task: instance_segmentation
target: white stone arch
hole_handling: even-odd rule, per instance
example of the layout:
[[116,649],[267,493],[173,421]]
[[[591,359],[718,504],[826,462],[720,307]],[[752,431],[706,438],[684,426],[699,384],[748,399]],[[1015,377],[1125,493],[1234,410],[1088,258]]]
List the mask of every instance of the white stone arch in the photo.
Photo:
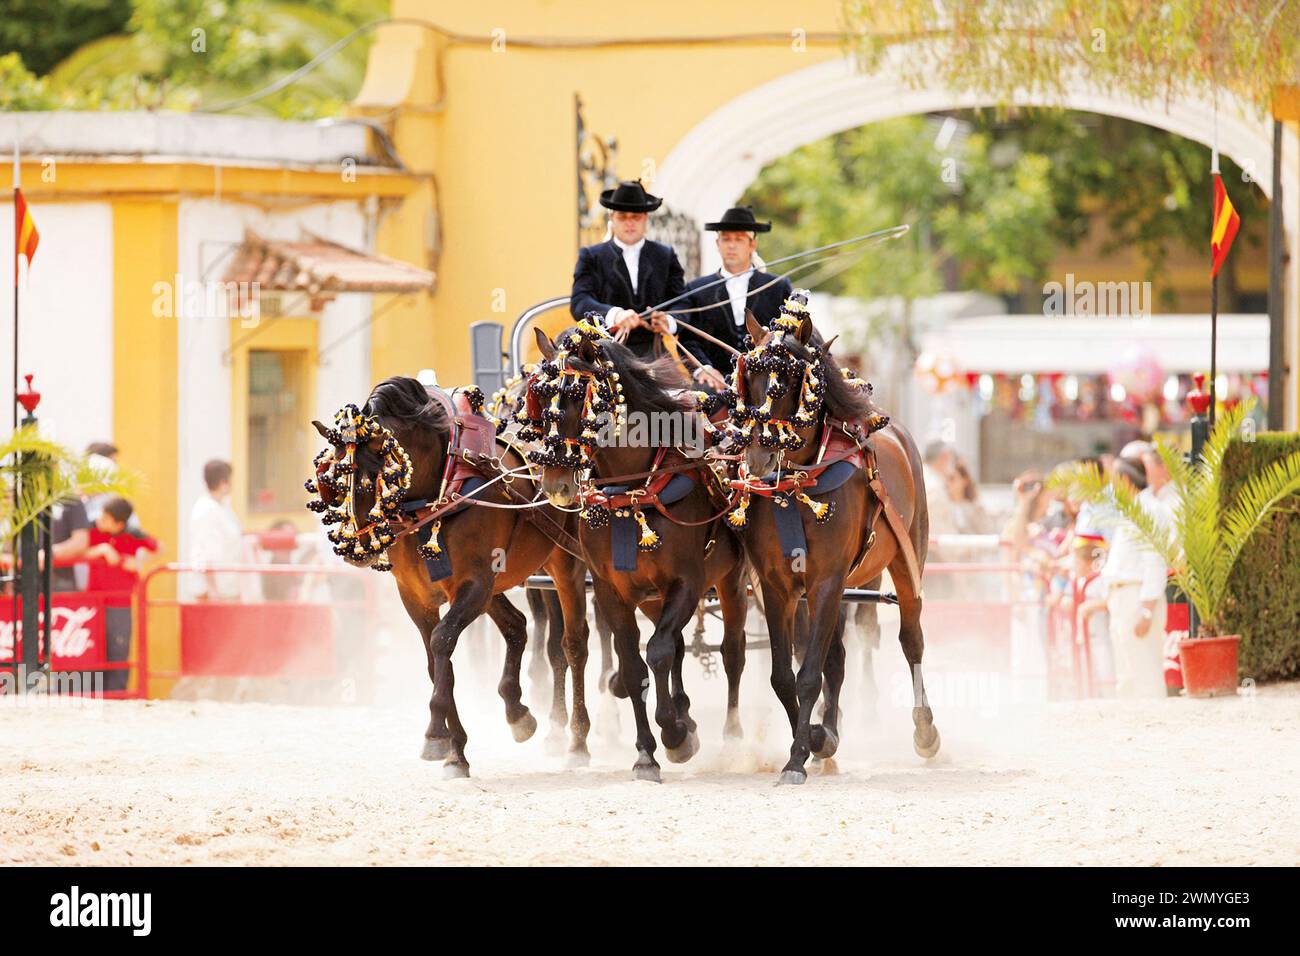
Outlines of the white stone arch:
[[[887,65],[873,75],[857,72],[848,58],[840,58],[795,71],[756,87],[718,108],[682,137],[661,164],[653,186],[669,205],[704,222],[712,219],[738,199],[763,166],[801,146],[839,132],[889,118],[942,110],[993,106],[992,98],[942,89],[912,89],[903,84],[900,71]],[[1209,98],[1184,98],[1160,108],[1096,88],[1081,80],[1055,101],[1029,95],[1016,97],[1018,105],[1047,105],[1116,116],[1157,127],[1209,146],[1214,136],[1214,106]],[[1219,91],[1218,139],[1222,153],[1253,173],[1266,196],[1272,193],[1272,118],[1249,109],[1230,92]],[[1300,249],[1297,244],[1300,197],[1297,136],[1285,129],[1283,137],[1283,189],[1285,240],[1291,257],[1286,277],[1285,323],[1288,339],[1284,350],[1291,368],[1300,367],[1296,350],[1297,283],[1300,278]],[[1286,389],[1286,422],[1295,428],[1297,394],[1292,374]],[[703,263],[706,270],[717,266],[716,250],[707,242],[703,244]],[[894,57],[908,57],[907,48],[895,48]]]

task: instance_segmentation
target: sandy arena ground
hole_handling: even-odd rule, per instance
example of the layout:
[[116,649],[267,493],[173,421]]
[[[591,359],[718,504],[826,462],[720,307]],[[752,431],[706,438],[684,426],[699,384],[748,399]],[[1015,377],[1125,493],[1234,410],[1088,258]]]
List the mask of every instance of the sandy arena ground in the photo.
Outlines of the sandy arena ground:
[[873,719],[861,701],[861,675],[850,672],[842,753],[800,787],[774,787],[789,737],[768,684],[768,654],[751,650],[744,688],[745,741],[721,744],[723,682],[687,669],[704,749],[687,765],[665,764],[662,785],[632,781],[629,705],[607,699],[593,708],[592,766],[572,771],[545,750],[548,693],[530,687],[526,697],[542,725],[532,741],[516,745],[509,737],[495,693],[495,637],[471,631],[458,654],[458,698],[470,732],[471,780],[443,780],[441,766],[418,761],[428,693],[418,646],[396,653],[401,673],[385,690],[383,706],[312,707],[207,701],[0,703],[0,862],[4,864],[1080,864],[1295,864],[1300,858],[1300,826],[1292,803],[1300,785],[1300,685],[1282,685],[1233,699],[1033,703],[1006,675],[945,671],[942,646],[928,653],[931,699],[944,740],[941,755],[927,766],[911,752],[907,673],[888,621],[875,672],[881,696]]

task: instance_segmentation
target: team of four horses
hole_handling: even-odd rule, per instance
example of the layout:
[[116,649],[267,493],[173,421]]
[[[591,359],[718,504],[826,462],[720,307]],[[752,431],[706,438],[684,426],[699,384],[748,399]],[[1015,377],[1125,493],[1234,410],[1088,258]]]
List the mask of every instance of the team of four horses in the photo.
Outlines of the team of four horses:
[[[364,405],[342,408],[332,427],[312,422],[327,442],[308,488],[338,554],[354,565],[393,571],[405,609],[422,634],[433,689],[422,757],[445,760],[448,775],[467,776],[466,733],[455,706],[452,656],[461,632],[485,610],[500,630],[507,648],[499,690],[515,740],[528,740],[538,724],[521,700],[520,672],[527,634],[525,619],[504,594],[542,569],[552,577],[563,616],[562,654],[557,662],[555,713],[563,724],[566,669],[572,683],[571,762],[586,763],[589,726],[584,682],[587,659],[586,575],[590,572],[597,610],[612,630],[618,665],[608,688],[631,703],[636,723],[636,779],[661,779],[648,703],[669,761],[685,762],[699,749],[698,736],[683,681],[684,629],[709,588],[716,590],[723,621],[722,655],[728,682],[726,736],[739,736],[738,686],[744,664],[747,582],[753,577],[760,591],[771,643],[771,684],[789,719],[794,740],[780,782],[803,783],[809,756],[830,757],[839,746],[839,696],[845,669],[845,590],[874,582],[888,569],[898,595],[901,646],[912,671],[914,747],[923,758],[937,754],[940,742],[922,682],[921,575],[926,557],[927,518],[919,452],[909,432],[876,412],[867,385],[839,367],[808,314],[806,293],[795,292],[767,328],[747,315],[747,334],[728,389],[717,393],[691,392],[671,359],[641,361],[590,316],[553,341],[537,329],[541,360],[488,406],[477,387],[446,393],[403,376],[377,384]],[[697,423],[708,448],[684,447],[680,430],[632,427],[656,419]],[[636,610],[655,624],[643,655]],[[822,697],[820,724],[812,715]]]

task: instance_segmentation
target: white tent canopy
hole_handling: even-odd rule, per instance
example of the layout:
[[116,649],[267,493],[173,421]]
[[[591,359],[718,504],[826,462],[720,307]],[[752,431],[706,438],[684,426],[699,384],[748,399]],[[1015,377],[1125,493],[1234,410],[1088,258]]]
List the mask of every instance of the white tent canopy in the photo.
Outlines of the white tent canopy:
[[[1186,373],[1208,369],[1210,362],[1210,319],[1208,315],[1160,315],[1149,317],[1044,317],[1040,315],[1003,315],[990,317],[957,319],[922,338],[922,350],[952,359],[964,372],[1013,373],[1056,372],[1078,374],[1098,374],[1113,371],[1135,353],[1150,353],[1167,373]],[[1252,374],[1267,371],[1269,355],[1269,323],[1267,315],[1219,315],[1218,328],[1217,367],[1220,372]]]

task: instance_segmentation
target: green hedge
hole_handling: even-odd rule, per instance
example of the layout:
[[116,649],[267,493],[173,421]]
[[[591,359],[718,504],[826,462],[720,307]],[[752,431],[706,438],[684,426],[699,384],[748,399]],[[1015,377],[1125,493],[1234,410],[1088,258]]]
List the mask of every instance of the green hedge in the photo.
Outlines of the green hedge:
[[[1231,576],[1225,618],[1227,633],[1240,633],[1240,676],[1265,681],[1300,677],[1300,496],[1296,496],[1295,506],[1273,516],[1258,532],[1243,552]],[[1232,440],[1225,459],[1222,487],[1226,501],[1246,475],[1287,454],[1300,451],[1300,433],[1257,433],[1254,441]]]

